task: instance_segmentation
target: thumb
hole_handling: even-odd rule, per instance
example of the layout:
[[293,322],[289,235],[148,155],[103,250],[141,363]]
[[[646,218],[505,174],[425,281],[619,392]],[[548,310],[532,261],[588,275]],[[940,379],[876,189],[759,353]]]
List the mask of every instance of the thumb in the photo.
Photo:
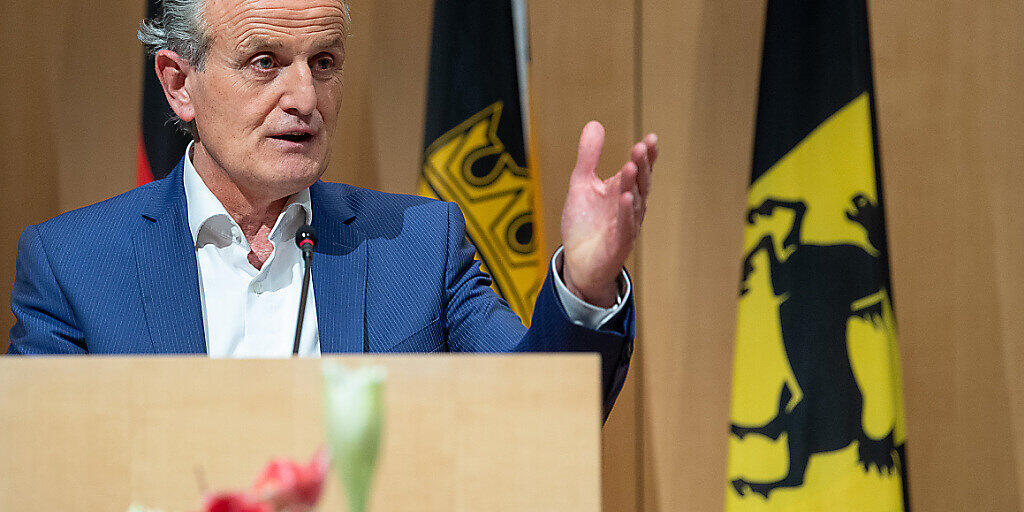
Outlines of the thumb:
[[598,121],[591,121],[585,125],[581,133],[576,164],[573,173],[573,178],[584,177],[596,177],[596,172],[597,166],[603,145],[605,136],[605,132],[603,127]]

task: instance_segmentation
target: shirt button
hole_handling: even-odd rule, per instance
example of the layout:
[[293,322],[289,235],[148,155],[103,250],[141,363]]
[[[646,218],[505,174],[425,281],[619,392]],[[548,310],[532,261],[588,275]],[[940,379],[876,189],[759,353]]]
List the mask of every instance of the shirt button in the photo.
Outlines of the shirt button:
[[261,282],[255,282],[253,285],[253,290],[258,294],[262,293],[263,289]]

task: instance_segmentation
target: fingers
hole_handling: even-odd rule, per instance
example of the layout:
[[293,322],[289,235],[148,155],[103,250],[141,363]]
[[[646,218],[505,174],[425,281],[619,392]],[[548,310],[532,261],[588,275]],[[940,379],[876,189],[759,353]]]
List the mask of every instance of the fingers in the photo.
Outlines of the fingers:
[[623,184],[624,172],[622,171],[626,169],[626,163],[620,171],[603,182],[606,193],[614,195],[615,194],[620,194],[624,191],[629,190],[629,186]]
[[603,145],[605,136],[605,132],[603,127],[598,121],[591,121],[583,128],[579,143],[577,161],[573,173],[572,178],[582,177],[596,177],[596,170]]
[[630,156],[631,161],[635,164],[638,170],[638,187],[641,198],[646,198],[650,190],[651,178],[653,171],[653,164],[657,157],[657,136],[651,132],[639,142],[633,146]]
[[626,192],[638,192],[637,178],[639,174],[638,167],[635,162],[631,161],[623,165],[618,174],[619,178],[619,191],[623,193]]
[[620,239],[628,243],[620,244],[620,247],[632,247],[632,241],[635,236],[636,230],[636,216],[635,207],[636,197],[633,192],[624,192],[619,195],[618,202],[618,226]]
[[648,160],[652,168],[653,173],[653,165],[657,158],[658,152],[657,146],[658,138],[655,133],[649,133],[643,138],[642,142],[647,146],[648,154]]
[[629,200],[628,208],[631,212],[628,225],[631,230],[629,235],[634,236],[643,218],[645,207],[645,197],[641,192],[639,188],[639,180],[642,173],[633,161],[630,161],[625,164],[617,175],[620,177],[619,184],[619,190],[620,196],[628,196]]
[[630,157],[632,164],[637,168],[637,182],[639,193],[641,197],[646,197],[649,190],[651,178],[651,167],[648,158],[648,148],[644,142],[638,142],[632,149]]

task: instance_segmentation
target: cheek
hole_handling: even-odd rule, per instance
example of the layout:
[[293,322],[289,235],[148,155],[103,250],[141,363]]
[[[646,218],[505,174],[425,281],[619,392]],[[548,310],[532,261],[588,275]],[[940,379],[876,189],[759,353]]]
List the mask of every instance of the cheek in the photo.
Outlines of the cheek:
[[[324,118],[324,122],[332,125],[338,114],[340,108],[342,88],[339,80],[326,83],[318,87],[317,93],[318,103],[318,109]],[[329,126],[326,128],[331,128],[334,126]]]
[[237,76],[226,76],[212,84],[208,89],[209,97],[207,101],[210,112],[214,114],[215,122],[225,126],[245,127],[252,128],[260,126],[268,113],[273,107],[272,95],[269,88]]
[[235,118],[234,123],[251,128],[255,128],[261,126],[275,106],[277,96],[269,84],[256,84],[247,81],[239,80],[238,84],[229,91],[231,97],[226,100],[231,106],[230,111],[225,113],[229,118]]

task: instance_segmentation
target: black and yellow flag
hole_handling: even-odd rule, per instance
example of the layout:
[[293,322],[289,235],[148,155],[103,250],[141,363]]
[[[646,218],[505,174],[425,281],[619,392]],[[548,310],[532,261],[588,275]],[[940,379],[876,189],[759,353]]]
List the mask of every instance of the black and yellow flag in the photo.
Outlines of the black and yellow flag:
[[901,511],[908,507],[905,495],[906,459],[901,377],[891,296],[875,121],[865,0],[822,2],[768,0],[751,184],[749,190],[734,366],[726,511]]
[[469,2],[454,0],[436,0],[425,130],[425,148],[419,194],[458,203],[464,213],[469,237],[478,250],[478,257],[493,279],[493,286],[528,326],[534,303],[545,276],[548,260],[544,254],[537,178],[527,151],[527,118],[525,8],[523,0],[484,0]]

